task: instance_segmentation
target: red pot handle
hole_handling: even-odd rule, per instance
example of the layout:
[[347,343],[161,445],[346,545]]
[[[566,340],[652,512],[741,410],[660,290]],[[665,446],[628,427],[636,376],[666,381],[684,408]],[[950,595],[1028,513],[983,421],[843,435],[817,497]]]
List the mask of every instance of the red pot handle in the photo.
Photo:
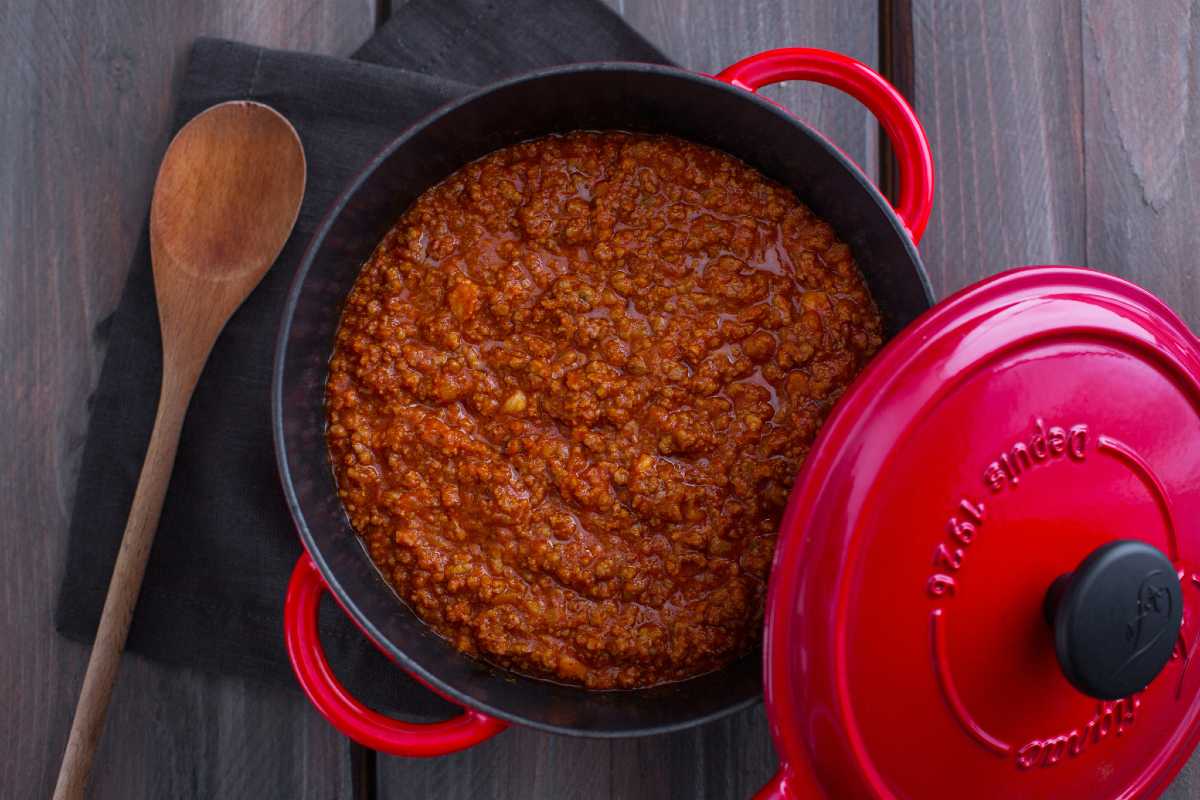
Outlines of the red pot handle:
[[827,800],[828,796],[820,784],[806,759],[801,763],[782,762],[777,772],[769,782],[755,794],[754,800]]
[[326,659],[317,631],[317,615],[320,599],[327,586],[307,553],[298,560],[289,583],[284,610],[285,639],[289,657],[298,680],[309,699],[335,728],[359,744],[393,755],[422,757],[444,755],[468,748],[488,739],[506,728],[506,724],[474,710],[465,709],[463,715],[441,722],[427,724],[411,723],[387,717],[366,707],[353,697],[333,674]]
[[934,172],[930,146],[920,121],[904,97],[885,79],[867,65],[840,53],[810,48],[780,48],[750,56],[726,68],[714,77],[753,92],[764,86],[786,80],[807,80],[831,86],[849,94],[865,105],[880,122],[892,143],[899,167],[900,193],[896,212],[910,232],[914,243],[919,243],[926,228],[933,206]]

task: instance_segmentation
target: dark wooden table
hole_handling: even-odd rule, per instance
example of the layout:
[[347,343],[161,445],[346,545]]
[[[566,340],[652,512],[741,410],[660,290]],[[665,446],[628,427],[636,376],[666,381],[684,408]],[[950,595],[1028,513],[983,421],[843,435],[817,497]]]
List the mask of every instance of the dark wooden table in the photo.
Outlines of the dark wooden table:
[[[255,0],[95,0],[0,0],[0,407],[6,418],[0,435],[0,752],[0,798],[41,798],[51,790],[86,659],[86,649],[53,634],[51,616],[88,409],[104,353],[95,327],[114,307],[144,221],[187,46],[200,33],[336,55],[350,53],[388,15],[388,0],[310,0],[302,5]],[[943,294],[1009,266],[1031,263],[1087,264],[1131,278],[1157,293],[1200,329],[1200,294],[1194,273],[1200,230],[1200,6],[1190,0],[1025,0],[607,0],[626,19],[684,66],[711,72],[752,51],[803,44],[836,49],[878,66],[913,100],[933,143],[939,183],[933,221],[921,247],[936,291]],[[96,798],[626,797],[747,797],[773,773],[774,759],[761,707],[698,730],[641,741],[580,741],[515,729],[467,753],[426,762],[379,756],[349,746],[295,692],[249,687],[240,681],[168,668],[130,656],[124,664],[93,781]],[[825,132],[886,186],[890,177],[875,121],[851,101],[821,88],[786,86],[772,94]],[[1166,796],[1179,799],[1200,796],[1200,763],[1196,757]]]

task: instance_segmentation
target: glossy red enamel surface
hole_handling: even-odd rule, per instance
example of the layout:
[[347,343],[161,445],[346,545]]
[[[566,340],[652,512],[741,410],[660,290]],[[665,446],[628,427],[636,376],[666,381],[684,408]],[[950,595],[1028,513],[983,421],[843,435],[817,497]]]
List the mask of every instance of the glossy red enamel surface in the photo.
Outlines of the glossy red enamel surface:
[[[1196,340],[1177,317],[1149,294],[1116,278],[1078,268],[1036,267],[998,275],[947,300],[907,329],[876,358],[827,423],[792,493],[776,554],[768,600],[765,669],[767,703],[785,774],[764,796],[1045,798],[1157,796],[1190,754],[1200,733],[1200,666],[1194,665],[1200,593],[1200,365]],[[1061,674],[1042,604],[1048,585],[1099,545],[1123,537],[1148,541],[1172,558],[1184,584],[1184,622],[1174,658],[1145,691],[1105,704],[1077,692]]]
[[919,243],[931,214],[934,192],[934,171],[931,150],[922,126],[913,109],[894,86],[867,65],[843,54],[814,48],[779,48],[750,56],[718,73],[717,78],[752,91],[774,83],[791,80],[805,80],[825,84],[845,92],[861,102],[879,120],[892,144],[899,170],[899,190],[896,211],[915,241]]
[[326,591],[326,584],[306,552],[299,560],[293,572],[286,597],[284,615],[285,644],[298,681],[311,702],[334,727],[359,744],[394,755],[421,757],[444,755],[474,746],[504,730],[507,724],[467,708],[462,714],[447,721],[424,724],[408,722],[387,717],[361,704],[334,675],[327,662],[317,629],[317,615],[321,595]]

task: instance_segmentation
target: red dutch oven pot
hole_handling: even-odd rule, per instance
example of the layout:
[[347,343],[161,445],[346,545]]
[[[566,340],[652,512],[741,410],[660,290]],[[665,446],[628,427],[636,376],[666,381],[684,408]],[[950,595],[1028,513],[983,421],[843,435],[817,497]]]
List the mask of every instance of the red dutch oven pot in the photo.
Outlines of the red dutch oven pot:
[[[761,798],[884,797],[1152,797],[1165,788],[1200,740],[1200,683],[1194,610],[1200,591],[1200,464],[1200,343],[1164,304],[1126,281],[1077,267],[1028,267],[990,278],[929,309],[929,290],[915,249],[932,205],[932,164],[921,126],[901,97],[870,69],[841,55],[785,49],[749,58],[713,78],[647,65],[586,65],[539,73],[491,88],[423,122],[384,153],[346,194],[314,239],[285,312],[275,373],[275,430],[285,490],[307,551],[292,577],[286,608],[286,641],[301,684],[318,709],[341,731],[368,746],[400,755],[439,755],[476,744],[513,722],[560,733],[601,736],[643,735],[699,724],[753,703],[759,687],[757,653],[713,675],[650,690],[596,693],[509,675],[457,654],[399,605],[370,565],[343,518],[325,456],[320,389],[342,298],[378,238],[417,194],[467,161],[502,145],[559,129],[614,128],[668,132],[729,151],[794,189],[849,241],[894,338],[868,366],[826,422],[798,477],[782,523],[767,598],[761,678],[781,769]],[[375,644],[435,691],[468,707],[462,717],[429,726],[404,723],[367,710],[345,691],[324,660],[315,630],[316,605],[326,586]],[[875,112],[897,148],[904,188],[894,213],[855,166],[811,129],[751,92],[785,78],[818,80],[849,92]],[[546,115],[529,125],[523,112],[502,110],[531,102]]]
[[[932,202],[932,163],[921,125],[900,95],[876,73],[851,58],[819,50],[784,49],[749,58],[712,77],[650,64],[580,64],[534,73],[497,84],[447,106],[404,133],[365,168],[319,226],[294,281],[281,324],[273,386],[273,423],[281,479],[305,551],[290,582],[285,610],[286,642],[299,682],[316,707],[342,732],[369,747],[399,755],[432,756],[472,746],[514,723],[563,734],[589,736],[636,736],[676,730],[718,718],[756,702],[763,692],[761,652],[755,652],[714,673],[674,684],[636,691],[596,692],[518,676],[466,657],[431,632],[393,593],[367,558],[340,505],[325,446],[323,400],[328,361],[342,305],[362,265],[387,230],[419,194],[465,164],[500,147],[549,133],[583,129],[615,129],[670,134],[727,151],[792,189],[853,248],[891,337],[931,306],[931,296],[915,245],[927,222]],[[433,725],[394,720],[361,705],[331,673],[317,636],[316,611],[322,593],[329,592],[376,646],[429,688],[466,709],[459,717]],[[880,120],[896,148],[903,187],[895,211],[854,163],[813,129],[755,91],[770,83],[791,79],[816,81],[841,89],[864,103]]]

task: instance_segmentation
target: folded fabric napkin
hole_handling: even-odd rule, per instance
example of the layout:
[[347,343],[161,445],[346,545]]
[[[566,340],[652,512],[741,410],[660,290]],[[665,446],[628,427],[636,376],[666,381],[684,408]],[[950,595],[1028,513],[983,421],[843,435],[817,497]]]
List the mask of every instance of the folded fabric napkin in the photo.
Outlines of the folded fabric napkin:
[[[300,257],[323,214],[362,166],[405,128],[450,99],[509,75],[563,63],[600,60],[665,61],[663,56],[597,0],[513,0],[501,4],[482,0],[410,0],[349,60],[270,50],[217,40],[199,40],[193,48],[175,119],[175,129],[208,106],[231,99],[251,99],[271,105],[293,122],[304,145],[308,166],[307,193],[294,231],[280,258],[219,338],[189,408],[157,535],[128,642],[128,650],[162,661],[296,687],[282,641],[282,606],[288,578],[301,550],[276,474],[269,407],[272,356],[281,309]],[[92,641],[154,419],[161,371],[161,349],[147,239],[144,235],[119,306],[98,332],[109,339],[107,356],[95,395],[69,533],[67,561],[54,622],[64,636]],[[452,708],[407,677],[366,641],[347,617],[330,602],[322,610],[320,631],[334,671],[363,702],[419,721],[450,716]]]

